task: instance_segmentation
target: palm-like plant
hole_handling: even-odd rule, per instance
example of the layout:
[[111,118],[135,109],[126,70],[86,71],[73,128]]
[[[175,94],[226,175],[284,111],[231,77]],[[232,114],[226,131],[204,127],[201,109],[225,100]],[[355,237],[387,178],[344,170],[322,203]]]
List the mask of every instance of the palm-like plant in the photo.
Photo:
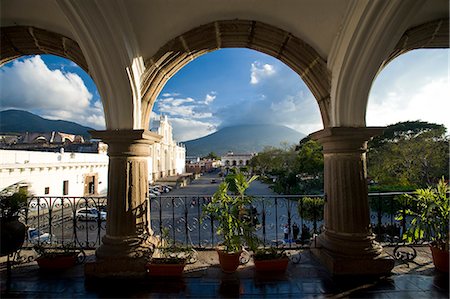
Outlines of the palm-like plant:
[[[223,244],[227,252],[236,252],[240,251],[252,225],[246,221],[244,216],[247,206],[251,204],[252,198],[244,194],[249,185],[258,177],[254,176],[248,179],[240,172],[238,172],[233,175],[233,179],[228,178],[227,180],[219,185],[218,189],[214,194],[210,203],[206,205],[203,211],[204,215],[208,215],[218,222],[217,234],[222,236],[224,240]],[[229,191],[233,192],[236,196],[228,195]]]
[[407,216],[412,216],[411,224],[404,234],[402,238],[408,242],[423,240],[431,241],[432,245],[442,250],[449,251],[449,215],[450,209],[448,192],[450,191],[448,185],[442,178],[438,183],[436,187],[429,187],[425,189],[420,189],[416,190],[414,196],[406,195],[410,199],[413,206],[410,208],[400,210],[396,219],[402,221]]

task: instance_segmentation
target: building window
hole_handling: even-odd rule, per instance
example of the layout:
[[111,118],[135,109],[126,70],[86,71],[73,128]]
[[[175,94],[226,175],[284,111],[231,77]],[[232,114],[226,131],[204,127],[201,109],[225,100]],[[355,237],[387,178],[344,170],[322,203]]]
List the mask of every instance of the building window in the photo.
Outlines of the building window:
[[91,181],[90,183],[89,181],[88,188],[88,193],[91,195],[95,194],[95,182]]
[[68,191],[69,193],[68,189],[69,185],[69,181],[68,180],[64,180],[66,181],[63,181],[63,195],[68,195]]
[[98,174],[92,174],[90,175],[86,175],[85,179],[84,196],[88,196],[95,195],[97,194],[98,184]]
[[47,195],[51,192],[49,190],[51,189],[49,187],[45,187],[44,194]]

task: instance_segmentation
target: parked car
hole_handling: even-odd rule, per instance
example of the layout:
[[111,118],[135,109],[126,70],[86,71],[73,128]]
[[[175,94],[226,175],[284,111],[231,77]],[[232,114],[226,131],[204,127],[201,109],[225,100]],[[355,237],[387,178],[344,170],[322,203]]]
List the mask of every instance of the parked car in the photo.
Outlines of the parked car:
[[167,185],[163,185],[163,187],[165,190],[165,192],[169,192],[172,191],[173,188],[172,187]]
[[154,189],[150,189],[150,192],[158,196],[161,194],[158,190]]
[[50,234],[46,232],[42,232],[38,229],[33,227],[29,227],[27,231],[27,236],[28,242],[30,242],[33,244],[44,243],[48,244],[57,242],[56,241],[56,236]]
[[106,220],[106,212],[97,210],[96,208],[81,208],[76,211],[76,219],[79,220],[87,221],[92,220],[98,220],[100,216],[100,220]]

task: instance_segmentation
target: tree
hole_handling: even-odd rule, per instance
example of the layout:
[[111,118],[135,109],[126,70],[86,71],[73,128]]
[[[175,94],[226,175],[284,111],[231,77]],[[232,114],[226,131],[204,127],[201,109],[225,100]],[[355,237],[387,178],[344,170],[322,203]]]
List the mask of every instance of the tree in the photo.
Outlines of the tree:
[[369,177],[376,181],[382,186],[395,186],[396,189],[401,188],[415,189],[436,183],[443,176],[448,177],[449,165],[449,156],[448,137],[445,136],[446,128],[442,125],[428,123],[419,121],[409,121],[388,126],[383,135],[376,138],[369,142],[367,156]]
[[298,151],[298,172],[300,181],[299,184],[299,192],[301,193],[312,194],[323,193],[323,182],[324,160],[323,156],[322,147],[317,141],[311,140],[308,136],[307,138],[302,139],[299,144],[296,148]]
[[218,160],[222,159],[214,152],[210,152],[209,154],[201,158],[204,159]]
[[298,148],[298,158],[299,168],[300,172],[315,176],[323,173],[324,165],[324,160],[322,150],[322,146],[316,141],[308,139],[306,142],[300,142],[300,145],[296,148]]

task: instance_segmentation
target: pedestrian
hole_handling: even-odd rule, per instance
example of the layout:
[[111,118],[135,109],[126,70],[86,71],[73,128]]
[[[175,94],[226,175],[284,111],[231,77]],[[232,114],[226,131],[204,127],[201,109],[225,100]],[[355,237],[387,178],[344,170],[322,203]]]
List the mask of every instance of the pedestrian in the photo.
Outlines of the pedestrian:
[[289,226],[287,223],[284,228],[284,240],[287,242],[289,238]]
[[300,230],[297,224],[294,221],[294,224],[292,226],[293,237],[294,241],[298,239],[298,237]]

